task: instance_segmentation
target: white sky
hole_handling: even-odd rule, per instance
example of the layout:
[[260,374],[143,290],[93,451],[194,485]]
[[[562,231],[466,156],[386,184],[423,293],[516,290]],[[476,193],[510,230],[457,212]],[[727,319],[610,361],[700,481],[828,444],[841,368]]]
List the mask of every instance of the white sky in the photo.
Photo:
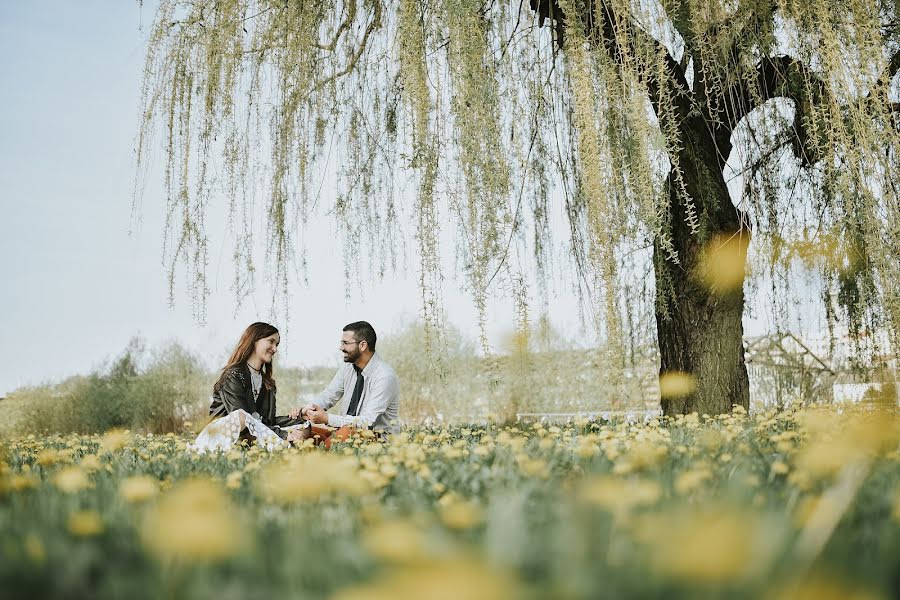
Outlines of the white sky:
[[[129,339],[139,334],[152,346],[176,338],[213,368],[219,365],[245,326],[255,320],[275,320],[270,312],[271,298],[261,291],[236,314],[231,284],[231,246],[218,238],[211,239],[207,325],[194,322],[189,297],[179,288],[175,306],[169,308],[166,271],[161,262],[163,205],[160,172],[152,174],[144,196],[141,225],[130,235],[134,172],[133,147],[138,125],[140,88],[147,32],[153,17],[153,3],[128,0],[54,1],[0,3],[0,214],[0,255],[3,265],[0,287],[0,397],[19,386],[59,380],[67,376],[88,372],[124,349]],[[311,228],[309,288],[292,287],[290,326],[283,337],[281,363],[289,365],[338,364],[336,344],[343,324],[360,319],[370,320],[382,336],[412,320],[419,311],[419,293],[414,278],[416,264],[409,264],[409,276],[392,278],[345,302],[340,238],[328,221]],[[450,320],[474,339],[476,332],[473,304],[451,279],[443,291]],[[571,294],[565,290],[550,297],[551,321],[574,338],[585,338]],[[513,328],[511,301],[502,299],[491,304],[489,330],[494,337]],[[209,214],[210,232],[222,231],[226,216],[222,207]],[[761,330],[759,322],[744,320],[749,332]]]

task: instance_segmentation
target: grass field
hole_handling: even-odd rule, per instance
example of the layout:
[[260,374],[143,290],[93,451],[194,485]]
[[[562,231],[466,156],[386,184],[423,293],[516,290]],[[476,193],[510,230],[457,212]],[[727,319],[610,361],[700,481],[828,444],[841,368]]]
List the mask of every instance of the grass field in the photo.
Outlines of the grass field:
[[745,415],[742,411],[714,419],[693,415],[673,422],[483,425],[409,429],[386,444],[359,438],[328,453],[304,447],[270,454],[255,448],[236,448],[224,455],[198,456],[186,453],[184,436],[134,435],[120,430],[102,435],[32,436],[0,442],[0,582],[4,598],[261,598],[656,598],[892,598],[900,593],[900,424],[896,411],[862,409],[839,415],[832,407]]

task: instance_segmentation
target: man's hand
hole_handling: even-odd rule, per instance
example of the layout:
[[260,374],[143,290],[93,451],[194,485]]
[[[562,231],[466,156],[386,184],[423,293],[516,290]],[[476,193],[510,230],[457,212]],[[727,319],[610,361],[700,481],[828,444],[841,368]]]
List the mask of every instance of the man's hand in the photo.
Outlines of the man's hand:
[[322,424],[327,424],[328,420],[328,413],[324,410],[317,406],[313,405],[310,409],[306,411],[306,418],[313,423]]
[[313,404],[306,404],[308,405],[291,410],[287,415],[292,419],[296,419],[300,417],[308,418],[307,413],[311,408],[318,407]]

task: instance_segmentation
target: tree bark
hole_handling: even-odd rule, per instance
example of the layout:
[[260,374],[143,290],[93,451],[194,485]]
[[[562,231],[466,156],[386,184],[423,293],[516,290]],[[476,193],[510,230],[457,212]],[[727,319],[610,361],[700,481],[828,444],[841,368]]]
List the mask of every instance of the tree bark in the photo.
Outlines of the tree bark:
[[[700,136],[689,135],[679,156],[685,190],[699,211],[705,211],[706,229],[693,233],[687,223],[685,207],[678,192],[674,175],[670,174],[666,185],[670,203],[669,214],[673,244],[678,253],[680,264],[672,263],[655,239],[653,257],[658,287],[668,281],[672,294],[664,306],[657,305],[656,315],[661,378],[672,372],[688,373],[694,377],[697,387],[687,395],[663,397],[660,404],[665,416],[695,412],[714,415],[732,411],[733,404],[749,409],[749,380],[744,358],[742,317],[744,308],[743,284],[730,291],[710,288],[700,272],[703,245],[718,235],[742,235],[748,243],[750,232],[730,198],[719,158],[711,143]],[[743,280],[743,262],[741,268],[741,284]]]

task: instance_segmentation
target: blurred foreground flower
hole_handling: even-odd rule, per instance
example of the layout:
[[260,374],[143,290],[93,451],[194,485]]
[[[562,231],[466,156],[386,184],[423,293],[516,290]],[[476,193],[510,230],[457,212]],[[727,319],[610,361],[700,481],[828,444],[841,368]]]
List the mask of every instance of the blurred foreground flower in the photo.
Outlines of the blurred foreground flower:
[[94,471],[101,469],[102,465],[98,456],[94,454],[89,454],[82,457],[79,461],[79,466],[83,469],[89,472]]
[[672,398],[681,398],[689,395],[695,391],[697,387],[697,383],[696,378],[692,374],[678,371],[670,371],[661,375],[659,379],[660,392],[661,398],[665,399]]
[[80,467],[68,467],[61,470],[54,475],[53,480],[54,485],[62,491],[66,493],[75,493],[93,486],[85,472]]
[[469,529],[478,525],[483,521],[483,512],[481,508],[473,502],[461,498],[452,492],[442,497],[439,501],[439,510],[441,521],[448,527],[452,529]]
[[710,289],[717,292],[727,292],[741,289],[745,278],[747,252],[750,240],[748,235],[737,232],[733,234],[715,236],[705,247],[698,268],[698,274],[701,281]]
[[853,409],[842,415],[826,409],[812,409],[799,412],[797,418],[805,430],[807,441],[800,449],[795,457],[796,468],[814,478],[832,478],[846,467],[895,450],[900,442],[900,419],[895,411],[867,411],[863,409]]
[[371,490],[368,480],[362,477],[355,458],[319,452],[312,452],[300,455],[289,456],[286,461],[266,466],[260,474],[258,482],[258,491],[265,499],[282,504],[305,500],[317,499],[327,494],[336,493],[357,496],[364,494]]
[[119,486],[119,494],[126,502],[133,503],[144,502],[156,496],[159,492],[159,483],[157,479],[143,475],[130,477],[122,481]]
[[68,529],[73,535],[83,537],[94,536],[102,533],[103,529],[101,518],[97,512],[88,510],[89,511],[79,511],[70,515],[68,522]]
[[23,546],[25,554],[32,563],[37,564],[43,564],[46,560],[46,551],[43,542],[34,533],[30,533],[24,538]]
[[105,452],[114,452],[125,446],[129,439],[129,437],[127,433],[121,430],[112,430],[103,435],[100,442],[100,451]]
[[623,479],[611,477],[599,477],[585,482],[580,491],[580,497],[583,502],[603,508],[618,518],[624,517],[636,507],[653,505],[658,502],[662,494],[661,485],[656,481],[645,479]]
[[191,480],[181,483],[162,496],[158,504],[148,513],[143,525],[142,540],[147,549],[161,558],[176,558],[191,562],[211,562],[237,555],[251,549],[253,540],[248,533],[250,529],[244,526],[240,513],[231,503],[225,491],[219,486],[209,480]]
[[517,599],[522,597],[515,580],[504,571],[471,560],[457,559],[455,560],[438,562],[390,572],[371,583],[345,589],[334,596],[332,600],[395,600],[399,598],[407,598],[421,600],[496,600]]
[[736,583],[767,571],[775,557],[781,538],[781,532],[758,514],[708,506],[703,512],[693,509],[670,510],[640,517],[634,529],[636,537],[645,544],[651,566],[658,574],[678,580],[704,584]]
[[425,536],[421,529],[410,522],[405,520],[392,520],[379,523],[365,531],[362,537],[363,546],[374,556],[384,561],[396,563],[407,563],[421,561],[426,555],[427,544]]

